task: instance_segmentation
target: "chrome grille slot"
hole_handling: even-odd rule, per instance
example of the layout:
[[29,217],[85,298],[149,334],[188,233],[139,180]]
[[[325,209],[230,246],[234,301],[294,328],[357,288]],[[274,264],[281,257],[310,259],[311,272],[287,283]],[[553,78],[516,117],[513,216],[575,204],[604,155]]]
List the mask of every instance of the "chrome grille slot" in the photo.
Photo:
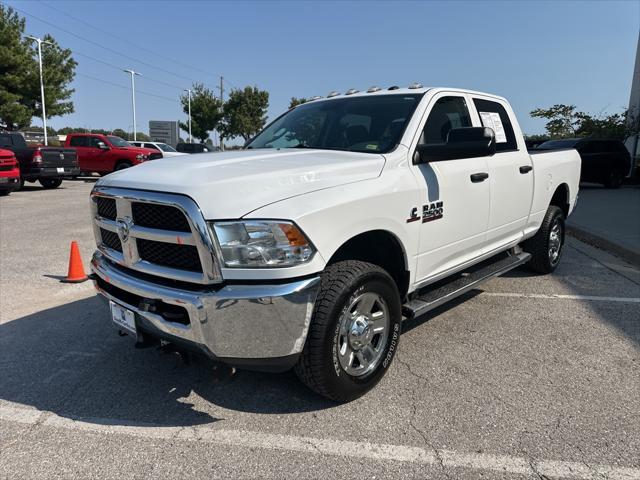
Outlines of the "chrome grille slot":
[[152,228],[184,232],[190,232],[190,226],[184,214],[179,210],[171,206],[145,203],[138,202],[134,202],[131,207],[133,220],[136,225]]
[[112,220],[116,220],[117,212],[116,207],[116,203],[115,199],[102,197],[97,197],[97,205],[98,215],[104,218]]
[[191,271],[202,271],[198,253],[196,246],[175,244],[141,239],[137,240],[138,253],[141,259],[153,263],[169,267],[178,268]]
[[117,233],[101,228],[100,231],[102,242],[104,245],[110,248],[119,252],[122,252],[122,245],[118,236]]
[[197,205],[187,196],[96,186],[91,195],[91,204],[94,221],[94,231],[99,250],[110,260],[133,270],[167,279],[203,284],[212,284],[222,281],[219,266],[208,227]]

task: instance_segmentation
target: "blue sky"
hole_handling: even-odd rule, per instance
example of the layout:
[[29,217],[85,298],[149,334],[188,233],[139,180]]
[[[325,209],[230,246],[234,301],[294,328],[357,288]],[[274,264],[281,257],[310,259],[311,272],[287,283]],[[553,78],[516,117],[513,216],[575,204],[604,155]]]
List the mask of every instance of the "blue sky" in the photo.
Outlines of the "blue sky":
[[[526,133],[543,133],[544,121],[529,118],[528,112],[536,107],[562,103],[574,104],[581,110],[595,114],[620,112],[628,103],[640,23],[640,1],[541,2],[473,1],[430,2],[354,1],[208,2],[166,1],[2,1],[27,13],[27,33],[34,35],[52,34],[62,45],[73,50],[79,63],[74,88],[75,114],[50,119],[52,127],[132,128],[128,74],[88,58],[92,56],[116,67],[133,68],[144,74],[136,79],[138,130],[148,131],[148,120],[185,119],[177,100],[181,88],[188,88],[191,80],[217,86],[221,74],[228,80],[227,88],[255,85],[270,92],[270,117],[286,109],[290,96],[326,95],[330,91],[373,86],[407,85],[415,80],[430,86],[452,86],[492,92],[509,98]],[[110,51],[66,33],[61,28],[111,49]],[[111,35],[95,30],[93,24]],[[54,24],[49,26],[33,16]]]

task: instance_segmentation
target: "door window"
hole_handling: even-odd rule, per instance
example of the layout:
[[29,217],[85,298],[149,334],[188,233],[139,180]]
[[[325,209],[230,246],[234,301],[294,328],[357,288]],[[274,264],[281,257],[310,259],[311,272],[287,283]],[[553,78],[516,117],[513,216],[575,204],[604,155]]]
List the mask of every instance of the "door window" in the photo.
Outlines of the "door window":
[[420,144],[439,144],[446,143],[449,132],[455,128],[471,127],[472,125],[465,98],[450,96],[441,98],[434,105],[429,115],[421,136]]
[[102,139],[98,137],[90,137],[89,146],[93,148],[99,148],[99,143],[104,143]]
[[494,130],[496,141],[496,151],[498,152],[514,150],[518,150],[515,134],[509,117],[505,109],[500,103],[477,98],[473,100],[481,121],[484,127],[488,127]]
[[87,137],[72,137],[70,141],[70,146],[73,147],[83,147],[88,146],[87,143]]

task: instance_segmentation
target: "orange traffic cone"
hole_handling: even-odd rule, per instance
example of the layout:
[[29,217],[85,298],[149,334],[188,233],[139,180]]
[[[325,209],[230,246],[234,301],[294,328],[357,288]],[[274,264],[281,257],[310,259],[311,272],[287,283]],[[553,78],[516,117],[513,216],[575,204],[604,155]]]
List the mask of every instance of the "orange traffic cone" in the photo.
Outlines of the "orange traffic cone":
[[72,241],[71,244],[68,273],[66,278],[63,279],[62,282],[67,283],[79,283],[88,280],[88,278],[84,270],[82,261],[78,245],[76,241]]

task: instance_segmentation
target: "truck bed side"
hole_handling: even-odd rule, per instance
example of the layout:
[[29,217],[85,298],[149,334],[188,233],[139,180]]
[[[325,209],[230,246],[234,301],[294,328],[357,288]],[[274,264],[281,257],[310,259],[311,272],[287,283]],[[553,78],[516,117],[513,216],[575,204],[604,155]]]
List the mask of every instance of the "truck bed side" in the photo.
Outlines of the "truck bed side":
[[575,205],[578,193],[581,164],[580,156],[576,150],[572,149],[565,150],[530,152],[533,165],[534,181],[534,191],[530,215],[525,231],[526,236],[533,235],[539,228],[552,198],[558,188],[566,189],[566,202],[569,206],[567,214],[571,213]]

